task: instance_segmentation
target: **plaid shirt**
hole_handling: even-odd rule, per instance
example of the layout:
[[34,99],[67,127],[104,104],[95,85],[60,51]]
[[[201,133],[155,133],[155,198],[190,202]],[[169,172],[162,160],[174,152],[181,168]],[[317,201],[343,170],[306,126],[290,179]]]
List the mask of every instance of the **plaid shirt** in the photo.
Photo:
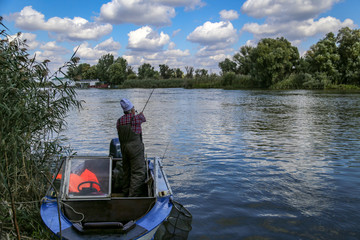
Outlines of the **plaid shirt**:
[[[119,125],[127,125],[131,124],[131,127],[132,131],[138,134],[141,134],[142,132],[141,124],[144,122],[146,122],[146,119],[143,113],[137,114],[137,115],[130,113],[131,114],[126,114],[119,118],[116,125],[117,129],[119,128]],[[132,119],[133,117],[133,121],[131,121]]]

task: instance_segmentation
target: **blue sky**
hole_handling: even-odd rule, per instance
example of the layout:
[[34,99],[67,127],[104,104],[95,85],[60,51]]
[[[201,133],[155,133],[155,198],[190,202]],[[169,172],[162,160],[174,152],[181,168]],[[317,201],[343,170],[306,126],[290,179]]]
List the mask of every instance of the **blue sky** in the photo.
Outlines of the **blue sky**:
[[22,37],[27,39],[30,53],[36,54],[38,62],[47,59],[51,60],[50,69],[56,69],[69,59],[75,49],[80,45],[77,55],[84,62],[94,65],[102,55],[110,53],[117,57],[124,57],[135,70],[143,63],[149,63],[157,69],[159,64],[166,64],[173,68],[180,68],[184,71],[186,66],[206,69],[210,72],[219,72],[218,63],[226,58],[231,58],[244,45],[255,46],[260,39],[267,37],[274,38],[283,36],[299,49],[301,55],[313,44],[330,32],[336,33],[341,27],[359,28],[360,20],[358,12],[360,8],[360,0],[241,0],[110,0],[106,1],[94,0],[66,0],[60,1],[38,0],[0,0],[0,15],[4,17],[4,23],[11,30],[10,34],[23,33]]

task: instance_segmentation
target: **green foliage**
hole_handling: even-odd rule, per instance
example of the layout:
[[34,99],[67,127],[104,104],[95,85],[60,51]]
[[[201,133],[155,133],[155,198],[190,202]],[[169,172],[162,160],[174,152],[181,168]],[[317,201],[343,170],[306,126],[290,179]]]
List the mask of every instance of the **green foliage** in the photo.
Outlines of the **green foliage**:
[[349,84],[360,85],[360,29],[356,29],[352,30],[347,27],[339,30],[336,40],[338,45],[338,52],[340,59],[338,69],[341,75],[340,84]]
[[267,38],[261,40],[256,47],[250,51],[251,67],[250,74],[253,78],[262,83],[262,87],[267,88],[276,83],[284,79],[290,75],[299,60],[299,56],[298,49],[290,45],[292,44],[284,38],[271,39]]
[[108,70],[110,66],[114,63],[114,56],[111,54],[105,54],[107,55],[103,55],[99,60],[97,64],[97,75],[99,80],[103,82],[110,82],[110,74]]
[[224,74],[223,77],[222,85],[225,86],[233,85],[232,84],[235,79],[236,75],[234,72],[233,72],[228,72]]
[[185,86],[184,81],[184,79],[134,79],[132,80],[128,79],[120,86],[118,87],[125,88],[182,88]]
[[208,77],[208,70],[204,69],[196,69],[195,72],[195,78],[203,78]]
[[180,68],[176,68],[175,70],[175,74],[174,78],[183,78],[184,73],[183,72]]
[[138,75],[139,79],[150,79],[155,77],[156,73],[156,72],[152,66],[148,63],[143,63],[138,69]]
[[108,69],[109,81],[111,84],[118,85],[123,83],[127,78],[127,71],[128,69],[127,62],[124,58],[120,58],[120,56],[114,63],[110,65]]
[[174,70],[169,67],[169,66],[165,64],[161,64],[159,65],[160,71],[159,70],[160,74],[160,75],[162,79],[168,79],[174,76],[175,74]]
[[259,88],[259,84],[249,75],[244,75],[236,74],[232,72],[229,72],[224,75],[223,74],[222,84],[223,88],[228,89],[244,89],[255,88]]
[[[58,134],[64,127],[64,119],[68,110],[74,106],[80,107],[80,103],[76,99],[76,94],[74,89],[68,87],[66,83],[62,83],[58,86],[53,85],[49,79],[56,78],[61,82],[57,76],[62,70],[49,77],[48,60],[38,63],[34,58],[30,58],[26,48],[26,42],[19,38],[9,41],[6,32],[0,18],[0,25],[4,28],[1,32],[0,47],[0,111],[1,115],[0,122],[0,202],[0,220],[8,230],[6,234],[11,238],[27,235],[31,237],[35,229],[42,229],[39,213],[40,201],[46,190],[47,182],[44,176],[49,176],[50,167],[55,166],[63,149],[61,145],[61,139]],[[70,62],[65,63],[64,67],[73,67],[79,59],[73,56]],[[39,86],[50,86],[44,89]],[[46,234],[40,238],[47,238]]]
[[250,58],[251,54],[251,53],[254,48],[250,46],[243,46],[240,48],[240,52],[235,54],[233,57],[234,61],[237,65],[237,70],[236,72],[243,75],[247,75],[250,74],[250,71],[252,67],[252,62]]
[[216,75],[217,74],[212,74],[212,75],[204,77],[195,78],[189,79],[185,79],[184,85],[186,85],[184,87],[188,89],[197,88],[221,88],[222,86],[222,78]]
[[290,76],[283,80],[271,86],[270,89],[282,90],[289,89],[303,89],[304,87],[304,83],[310,84],[313,80],[311,75],[307,73],[300,73],[298,74],[291,74]]
[[186,72],[186,76],[184,77],[189,78],[193,78],[194,76],[194,67],[190,66],[186,66],[185,68]]
[[92,66],[88,69],[87,70],[86,72],[82,74],[82,79],[98,79],[97,74],[97,67],[98,66],[94,65]]
[[218,65],[222,72],[222,74],[227,74],[225,73],[231,72],[235,73],[236,71],[236,63],[227,58],[224,58],[226,59],[218,64]]
[[338,82],[340,77],[339,73],[338,68],[340,57],[338,53],[336,43],[336,39],[333,33],[328,33],[324,39],[322,39],[316,44],[312,46],[305,56],[305,60],[308,64],[307,65],[307,72],[311,74],[315,74],[319,72],[326,74],[328,79],[334,84]]

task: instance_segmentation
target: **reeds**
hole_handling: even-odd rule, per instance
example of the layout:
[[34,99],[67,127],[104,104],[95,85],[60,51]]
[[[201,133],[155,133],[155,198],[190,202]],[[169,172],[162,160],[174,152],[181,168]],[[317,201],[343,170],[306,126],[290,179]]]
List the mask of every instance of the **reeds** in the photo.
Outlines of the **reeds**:
[[[42,172],[49,176],[51,167],[55,165],[64,149],[61,145],[61,139],[59,134],[64,127],[64,119],[69,109],[74,106],[80,107],[80,102],[76,100],[75,90],[67,87],[66,83],[55,86],[48,82],[50,78],[57,77],[57,74],[62,73],[61,69],[50,77],[47,65],[49,60],[39,63],[27,53],[26,41],[22,41],[19,36],[11,41],[6,32],[7,28],[2,23],[2,18],[0,17],[1,34],[0,40],[0,151],[0,221],[2,228],[0,234],[0,239],[21,239],[25,236],[40,238],[46,238],[47,232],[43,226],[39,214],[40,202],[45,193],[47,184]],[[64,68],[76,63],[78,59],[73,56],[70,62],[64,63]],[[45,88],[41,86],[51,86]]]

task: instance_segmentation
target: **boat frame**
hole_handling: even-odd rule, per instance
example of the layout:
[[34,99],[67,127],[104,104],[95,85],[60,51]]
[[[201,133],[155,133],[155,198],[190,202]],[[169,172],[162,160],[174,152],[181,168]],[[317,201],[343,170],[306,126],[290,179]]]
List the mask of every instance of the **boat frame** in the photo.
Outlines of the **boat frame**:
[[[120,158],[89,156],[73,156],[64,159],[58,171],[54,176],[53,181],[46,196],[43,198],[41,206],[40,213],[44,223],[55,235],[61,239],[121,239],[125,240],[136,239],[151,239],[162,222],[166,220],[170,213],[173,206],[172,200],[173,194],[159,157],[146,160],[148,177],[146,182],[148,186],[148,196],[144,197],[125,197],[120,194],[113,193],[111,186],[112,183],[113,163],[123,160]],[[70,169],[72,161],[109,161],[109,186],[105,187],[107,193],[100,195],[93,195],[87,196],[72,194],[69,193]],[[58,176],[63,173],[60,183],[60,187],[55,185],[59,185]]]

